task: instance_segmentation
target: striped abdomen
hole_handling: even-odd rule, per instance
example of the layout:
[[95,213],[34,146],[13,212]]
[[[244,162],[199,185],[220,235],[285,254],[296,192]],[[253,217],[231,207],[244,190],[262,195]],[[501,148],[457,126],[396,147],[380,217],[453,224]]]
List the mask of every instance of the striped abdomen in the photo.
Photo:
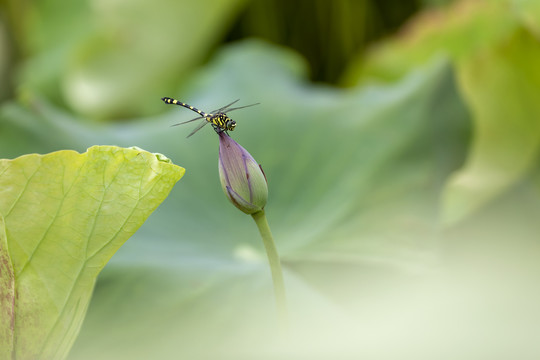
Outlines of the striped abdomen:
[[174,99],[166,97],[165,97],[161,100],[168,104],[173,104],[181,106],[191,110],[208,119],[212,115],[204,112],[192,106]]

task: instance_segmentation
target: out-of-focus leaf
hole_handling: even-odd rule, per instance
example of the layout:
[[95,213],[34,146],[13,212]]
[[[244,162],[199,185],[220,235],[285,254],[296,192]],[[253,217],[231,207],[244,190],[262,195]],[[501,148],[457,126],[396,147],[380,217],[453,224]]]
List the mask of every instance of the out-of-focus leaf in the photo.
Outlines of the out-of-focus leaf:
[[14,359],[65,359],[78,333],[92,293],[97,275],[116,251],[142,224],[153,211],[167,196],[172,187],[183,175],[184,170],[178,166],[158,160],[155,155],[141,150],[120,148],[111,146],[95,146],[83,154],[66,150],[44,155],[27,155],[11,160],[0,160],[0,212],[6,224],[0,222],[0,241],[2,312],[2,329],[0,348]]
[[[354,316],[365,307],[384,317],[385,308],[375,304],[386,296],[381,284],[392,284],[428,272],[435,258],[438,196],[448,174],[462,164],[466,147],[467,113],[457,93],[446,62],[434,62],[391,85],[358,88],[345,91],[328,87],[308,85],[302,61],[291,53],[256,42],[247,42],[225,50],[185,86],[193,89],[190,97],[180,99],[208,112],[240,97],[240,105],[258,102],[262,105],[230,113],[239,125],[231,135],[261,163],[268,177],[269,199],[266,209],[284,263],[294,325],[302,330],[281,346],[298,353],[287,358],[314,358],[319,348],[337,346],[326,330],[340,327],[345,335],[353,322],[375,327],[376,315],[364,323]],[[203,358],[260,358],[270,346],[277,345],[270,276],[260,238],[250,218],[234,210],[221,192],[217,166],[218,139],[210,127],[187,139],[183,138],[193,129],[188,124],[171,130],[168,126],[193,117],[190,111],[173,105],[165,116],[131,124],[90,128],[76,123],[45,102],[36,100],[30,110],[11,104],[2,110],[3,132],[31,134],[33,148],[63,146],[81,147],[98,141],[124,145],[135,144],[152,151],[166,153],[191,171],[183,180],[184,187],[173,190],[171,197],[120,252],[103,273],[84,327],[72,355],[73,359],[170,357]],[[320,341],[314,349],[305,346],[312,333]],[[13,122],[14,117],[26,119],[27,123]],[[11,150],[0,143],[0,152]]]
[[57,102],[66,103],[71,109],[91,117],[121,117],[156,111],[157,106],[147,99],[156,94],[177,89],[193,67],[198,63],[228,25],[235,13],[241,9],[244,0],[219,0],[189,1],[162,0],[150,2],[146,1],[107,1],[91,0],[66,3],[53,0],[34,2],[24,11],[17,14],[22,18],[15,21],[27,24],[25,47],[30,57],[22,72],[23,90],[54,96]]
[[6,96],[9,90],[9,80],[8,68],[10,61],[10,52],[8,46],[8,41],[4,22],[0,18],[0,102]]
[[520,179],[536,163],[540,144],[540,123],[537,116],[540,112],[540,104],[537,93],[540,88],[540,47],[537,39],[526,31],[522,31],[501,45],[461,62],[458,67],[459,82],[475,118],[474,141],[465,166],[450,180],[444,193],[443,220],[448,223],[452,223],[463,218]]
[[512,0],[511,4],[520,18],[522,23],[532,32],[538,37],[540,34],[540,2],[533,0]]
[[484,49],[488,49],[511,36],[520,23],[520,18],[515,14],[516,9],[508,0],[494,0],[460,0],[446,7],[423,12],[407,25],[398,36],[375,46],[366,58],[352,63],[350,68],[344,79],[344,83],[355,84],[369,79],[388,80],[394,80],[406,74],[413,69],[426,63],[436,56],[441,56],[456,60],[466,57]]
[[518,0],[477,1],[461,0],[446,8],[427,12],[412,22],[401,37],[388,41],[373,51],[366,62],[355,64],[349,74],[351,83],[360,82],[370,79],[397,79],[438,55],[450,59],[459,77],[461,94],[471,111],[476,131],[472,141],[472,149],[465,168],[448,184],[442,211],[442,222],[449,224],[462,219],[496,196],[520,179],[533,161],[538,147],[538,127],[536,119],[540,109],[532,95],[538,88],[538,73],[533,64],[538,60],[537,42],[530,32],[538,34],[539,14],[536,1]]

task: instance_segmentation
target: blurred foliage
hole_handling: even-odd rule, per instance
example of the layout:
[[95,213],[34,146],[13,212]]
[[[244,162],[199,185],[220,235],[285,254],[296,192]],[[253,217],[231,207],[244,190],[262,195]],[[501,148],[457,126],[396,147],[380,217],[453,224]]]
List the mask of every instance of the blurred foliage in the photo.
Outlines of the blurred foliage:
[[435,10],[424,13],[402,36],[387,42],[375,49],[366,61],[361,60],[352,66],[349,74],[351,83],[361,83],[374,80],[391,81],[399,78],[411,70],[429,61],[435,56],[449,57],[455,67],[458,81],[464,97],[474,115],[475,127],[475,137],[467,163],[450,181],[444,194],[443,221],[449,224],[459,220],[486,203],[523,177],[536,161],[540,143],[540,128],[534,115],[540,112],[534,93],[540,88],[540,72],[535,65],[539,62],[538,27],[540,20],[540,6],[534,6],[534,2],[521,0],[507,1],[461,1],[448,10]]
[[233,41],[249,36],[253,36],[295,49],[305,57],[310,65],[311,79],[317,81],[336,82],[341,76],[343,69],[354,55],[364,51],[367,46],[374,41],[390,34],[396,30],[414,13],[420,8],[420,0],[387,0],[382,2],[374,0],[342,0],[338,1],[318,0],[300,0],[296,1],[278,0],[260,0],[250,2],[229,34],[228,39]]
[[0,87],[0,101],[1,101],[8,97],[12,87],[12,85],[10,82],[10,77],[9,72],[11,57],[10,51],[10,47],[8,42],[8,38],[4,22],[3,21],[2,14],[0,11],[0,84],[3,84]]
[[535,166],[540,148],[540,123],[535,115],[540,113],[540,103],[537,98],[537,93],[540,88],[540,71],[538,67],[540,60],[540,48],[538,40],[526,31],[520,29],[501,44],[473,56],[458,63],[457,71],[459,81],[476,120],[476,136],[467,163],[462,170],[451,179],[445,193],[444,221],[451,223],[464,217],[518,181]]
[[159,104],[149,101],[156,93],[170,92],[182,84],[183,79],[202,58],[230,21],[244,0],[222,0],[184,1],[162,0],[150,2],[140,0],[128,1],[85,0],[69,2],[55,0],[33,1],[13,1],[5,1],[7,17],[18,58],[25,61],[17,64],[16,84],[20,93],[42,93],[57,104],[68,107],[81,114],[95,118],[120,118],[156,112]]
[[55,0],[31,1],[3,0],[1,4],[13,47],[12,57],[16,59],[15,71],[11,71],[12,83],[18,93],[43,92],[52,101],[90,118],[118,119],[158,112],[158,105],[148,100],[155,93],[167,93],[182,85],[190,71],[204,60],[223,38],[230,41],[253,36],[291,47],[302,53],[310,63],[312,80],[336,82],[352,55],[360,53],[372,42],[395,31],[404,21],[420,8],[420,0],[387,0],[383,3],[373,0],[305,1],[262,0],[258,1],[236,0],[173,1],[161,0],[157,2],[84,0],[67,3]]
[[[186,48],[177,45],[204,27],[188,27],[179,20],[177,33],[140,38],[137,49],[149,49],[144,55],[120,46],[124,29],[162,26],[152,11],[170,7],[140,7],[146,14],[119,11],[98,38],[95,25],[85,41],[66,42],[24,62],[15,81],[22,100],[5,102],[0,109],[0,153],[3,157],[68,148],[82,150],[93,144],[135,145],[165,154],[187,169],[186,177],[150,219],[116,255],[100,277],[85,323],[71,355],[71,359],[174,358],[286,359],[371,358],[385,359],[452,358],[539,358],[540,352],[535,336],[540,322],[538,281],[540,188],[538,161],[539,110],[537,106],[540,6],[532,0],[463,0],[432,9],[443,1],[423,1],[430,6],[395,34],[365,51],[369,26],[367,2],[314,2],[318,8],[303,11],[304,2],[285,4],[295,11],[278,11],[280,2],[217,2],[204,10],[214,17],[207,36]],[[171,130],[167,126],[191,118],[185,109],[165,107],[159,100],[160,96],[175,96],[206,111],[240,98],[242,104],[261,102],[260,106],[238,111],[233,117],[239,124],[232,136],[262,163],[270,183],[267,214],[284,261],[293,327],[287,339],[276,338],[270,276],[256,229],[245,216],[232,209],[221,192],[217,172],[217,140],[210,129],[186,140],[190,127]],[[312,65],[311,77],[331,79],[339,76],[339,61],[347,61],[348,69],[341,80],[347,90],[309,82],[308,62],[291,50],[258,41],[237,42],[210,54],[218,39],[239,39],[239,31],[266,37],[276,43],[301,47]],[[77,79],[91,90],[88,96],[103,96],[92,79],[112,80],[105,97],[84,109],[73,100],[87,94],[66,86]],[[331,32],[331,39],[342,38],[326,53],[323,29],[334,29],[339,20],[342,15],[344,27]],[[186,1],[181,13],[197,22],[207,20]],[[95,117],[126,116],[126,123],[93,123],[87,120]],[[421,5],[402,4],[407,10],[396,17],[395,27]],[[89,64],[100,65],[104,75],[94,75]],[[165,115],[149,115],[161,105]],[[108,101],[122,111],[110,111]],[[373,40],[387,33],[374,31]],[[66,66],[68,58],[78,67]],[[96,10],[81,12],[92,17]],[[72,74],[91,74],[78,79]]]
[[428,10],[422,13],[414,21],[403,28],[394,38],[375,45],[366,60],[363,55],[356,61],[352,62],[346,77],[351,85],[371,79],[390,81],[397,79],[409,72],[412,68],[417,67],[428,61],[434,56],[444,56],[456,61],[467,58],[479,51],[491,48],[509,36],[520,26],[521,22],[515,7],[511,7],[510,2],[498,1],[459,1],[452,8]]

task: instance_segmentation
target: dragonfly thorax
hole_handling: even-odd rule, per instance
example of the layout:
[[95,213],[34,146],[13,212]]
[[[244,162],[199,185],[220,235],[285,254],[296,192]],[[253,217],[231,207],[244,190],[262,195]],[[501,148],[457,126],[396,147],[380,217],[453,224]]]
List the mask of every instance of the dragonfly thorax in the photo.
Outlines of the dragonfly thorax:
[[236,122],[230,118],[224,113],[219,113],[215,114],[208,117],[207,116],[207,121],[213,124],[215,128],[217,128],[224,131],[233,131],[236,126]]

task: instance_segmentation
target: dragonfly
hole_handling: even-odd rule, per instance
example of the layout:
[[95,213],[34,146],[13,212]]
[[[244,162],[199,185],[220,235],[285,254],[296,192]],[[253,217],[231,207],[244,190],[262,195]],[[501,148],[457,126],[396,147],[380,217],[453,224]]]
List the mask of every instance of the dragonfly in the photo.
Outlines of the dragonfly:
[[236,122],[229,117],[226,113],[236,110],[260,104],[258,103],[237,107],[229,108],[240,100],[240,98],[218,109],[214,110],[210,113],[207,113],[185,103],[169,97],[163,97],[161,100],[168,104],[178,105],[193,111],[199,114],[199,116],[193,119],[172,125],[175,126],[193,122],[202,119],[204,120],[187,136],[189,138],[201,129],[208,124],[212,124],[213,129],[218,133],[232,131],[236,128]]

